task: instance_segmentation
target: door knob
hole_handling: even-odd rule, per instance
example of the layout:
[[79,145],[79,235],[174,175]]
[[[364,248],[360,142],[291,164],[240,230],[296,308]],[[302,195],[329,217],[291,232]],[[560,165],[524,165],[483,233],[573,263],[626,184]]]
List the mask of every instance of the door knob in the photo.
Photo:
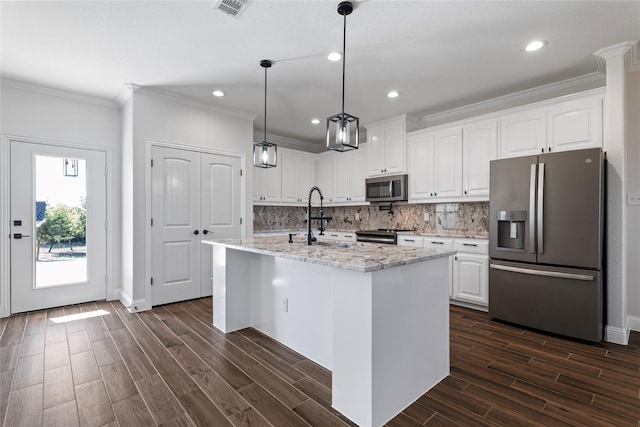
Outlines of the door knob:
[[13,236],[14,239],[20,239],[28,237],[30,237],[32,236],[26,235],[21,234],[23,233],[14,233]]
[[203,234],[206,235],[210,232],[209,231],[205,229],[204,231],[203,229]]
[[199,234],[199,230],[196,229],[192,234],[197,235]]

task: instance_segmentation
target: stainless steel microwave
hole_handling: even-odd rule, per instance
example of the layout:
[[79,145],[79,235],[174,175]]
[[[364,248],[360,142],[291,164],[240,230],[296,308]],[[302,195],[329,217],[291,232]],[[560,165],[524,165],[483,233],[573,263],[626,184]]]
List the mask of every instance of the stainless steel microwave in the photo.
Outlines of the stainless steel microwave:
[[385,202],[408,201],[408,175],[404,174],[405,175],[399,175],[371,178],[365,180],[366,201],[373,202]]

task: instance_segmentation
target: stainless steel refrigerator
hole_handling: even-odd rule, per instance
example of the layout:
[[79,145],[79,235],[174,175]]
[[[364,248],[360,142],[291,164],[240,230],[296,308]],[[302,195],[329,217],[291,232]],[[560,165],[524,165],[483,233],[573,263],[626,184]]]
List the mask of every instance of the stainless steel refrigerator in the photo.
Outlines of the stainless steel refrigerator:
[[604,300],[603,286],[604,214],[604,156],[601,149],[587,149],[492,161],[490,167],[490,235],[489,314],[495,318],[541,330],[590,341],[601,341],[603,336]]

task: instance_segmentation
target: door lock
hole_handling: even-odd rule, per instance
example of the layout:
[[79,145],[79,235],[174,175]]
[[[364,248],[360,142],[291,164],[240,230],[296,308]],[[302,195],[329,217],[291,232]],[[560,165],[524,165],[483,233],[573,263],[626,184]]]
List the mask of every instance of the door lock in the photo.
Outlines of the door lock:
[[32,236],[26,235],[21,234],[23,233],[14,233],[13,236],[14,239],[20,239],[30,237]]

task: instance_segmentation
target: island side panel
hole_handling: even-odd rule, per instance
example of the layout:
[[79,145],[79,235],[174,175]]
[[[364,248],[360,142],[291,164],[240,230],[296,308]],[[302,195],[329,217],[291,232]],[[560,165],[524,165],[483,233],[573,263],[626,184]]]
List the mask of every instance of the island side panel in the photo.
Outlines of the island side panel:
[[331,338],[332,328],[332,313],[331,309],[332,295],[331,277],[332,268],[318,264],[264,255],[256,255],[252,263],[251,297],[251,323],[253,327],[331,371],[332,342]]
[[220,245],[213,245],[213,253],[212,257],[213,269],[213,324],[224,333],[228,333],[251,326],[251,312],[250,308],[251,294],[251,260],[253,254],[228,248]]
[[410,264],[402,267],[377,271],[373,275],[373,343],[373,421],[372,425],[383,425],[449,374],[449,279],[450,271],[448,258],[440,258],[425,262]]
[[448,299],[449,262],[447,257],[366,273],[335,269],[333,299],[334,325],[333,389],[332,406],[359,425],[382,426],[445,377],[449,372],[449,322]]

